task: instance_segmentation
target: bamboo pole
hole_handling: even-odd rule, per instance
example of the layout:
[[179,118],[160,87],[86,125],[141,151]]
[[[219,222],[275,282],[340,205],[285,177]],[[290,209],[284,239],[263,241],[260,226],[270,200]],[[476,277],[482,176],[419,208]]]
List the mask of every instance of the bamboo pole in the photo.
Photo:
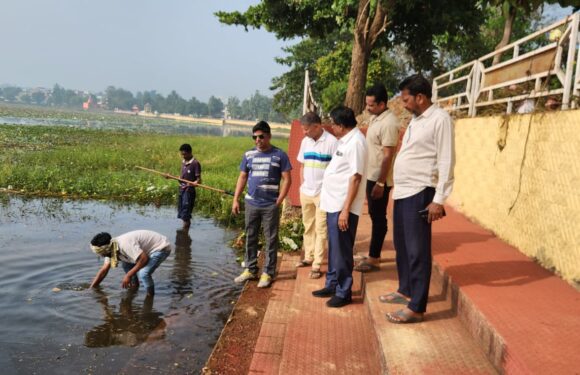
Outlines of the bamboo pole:
[[198,187],[209,190],[213,191],[232,196],[234,196],[233,192],[204,185],[200,184],[195,184],[191,181],[183,179],[173,175],[155,170],[147,168],[140,166],[135,166],[136,168],[153,173],[160,175],[166,178],[173,179],[187,184],[194,187]]

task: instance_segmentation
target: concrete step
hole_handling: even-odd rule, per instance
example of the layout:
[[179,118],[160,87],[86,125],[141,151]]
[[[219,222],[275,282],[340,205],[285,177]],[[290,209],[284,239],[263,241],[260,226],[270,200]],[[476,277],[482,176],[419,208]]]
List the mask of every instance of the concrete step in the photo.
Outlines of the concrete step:
[[519,374],[580,374],[580,293],[570,285],[488,231],[467,219],[452,209],[448,209],[446,219],[434,224],[433,243],[434,265],[443,282],[449,285],[458,316],[494,365],[501,372]]
[[441,282],[442,278],[432,274],[428,310],[424,322],[416,324],[400,325],[390,323],[386,318],[386,313],[398,310],[405,305],[380,303],[379,296],[396,290],[398,285],[396,267],[394,261],[394,251],[383,251],[383,261],[380,272],[365,273],[365,301],[374,324],[375,332],[378,338],[381,350],[386,362],[389,374],[497,374],[496,370],[489,361],[484,352],[463,325],[456,313],[449,285]]

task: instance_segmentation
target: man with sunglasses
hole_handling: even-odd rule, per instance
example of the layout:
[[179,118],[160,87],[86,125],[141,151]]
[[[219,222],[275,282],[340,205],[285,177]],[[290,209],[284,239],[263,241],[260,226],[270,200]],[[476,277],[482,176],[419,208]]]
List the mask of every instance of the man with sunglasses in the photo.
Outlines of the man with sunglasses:
[[246,232],[245,269],[234,281],[240,283],[257,278],[258,272],[257,256],[258,250],[258,237],[260,228],[262,224],[266,245],[264,268],[258,284],[258,288],[265,288],[270,286],[276,270],[278,245],[279,215],[279,208],[288,193],[291,182],[290,170],[291,166],[288,156],[285,152],[270,144],[271,132],[269,124],[264,121],[260,121],[253,128],[253,139],[255,143],[255,147],[244,154],[240,167],[240,174],[237,181],[232,207],[232,214],[237,215],[240,211],[239,198],[247,183],[248,190],[245,196],[245,228]]
[[445,214],[443,204],[452,191],[454,176],[455,151],[454,146],[454,129],[450,115],[431,101],[432,87],[428,80],[417,74],[407,78],[400,84],[401,98],[405,108],[414,115],[403,137],[402,145],[394,164],[394,189],[393,193],[394,207],[394,230],[393,234],[399,283],[398,290],[379,297],[381,302],[408,305],[402,309],[386,315],[391,323],[413,323],[422,321],[427,303],[432,265],[431,244],[431,223],[442,218]]

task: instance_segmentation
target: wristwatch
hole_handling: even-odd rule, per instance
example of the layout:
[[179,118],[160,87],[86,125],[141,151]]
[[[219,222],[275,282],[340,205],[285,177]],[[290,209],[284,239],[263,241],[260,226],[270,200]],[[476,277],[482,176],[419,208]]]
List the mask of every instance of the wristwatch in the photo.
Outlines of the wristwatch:
[[380,187],[384,187],[385,185],[386,184],[377,181],[376,184],[377,185]]

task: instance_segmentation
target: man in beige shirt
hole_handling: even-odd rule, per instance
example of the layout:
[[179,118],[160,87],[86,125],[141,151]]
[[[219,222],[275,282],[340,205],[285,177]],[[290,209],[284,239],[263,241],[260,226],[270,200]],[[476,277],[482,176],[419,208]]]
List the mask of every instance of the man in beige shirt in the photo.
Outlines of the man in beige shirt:
[[414,116],[408,127],[402,140],[402,144],[394,165],[394,185],[393,198],[394,237],[399,286],[397,291],[379,297],[381,302],[406,304],[406,308],[387,314],[388,320],[394,323],[412,323],[422,321],[427,304],[432,263],[431,246],[431,223],[445,216],[443,205],[452,190],[454,179],[453,171],[455,159],[453,123],[448,113],[431,102],[431,84],[422,75],[413,75],[402,82],[399,87],[404,105]]
[[379,269],[381,252],[387,231],[387,209],[389,193],[393,185],[392,174],[392,166],[399,135],[399,120],[387,107],[388,97],[387,90],[383,84],[376,84],[366,91],[366,110],[373,115],[366,133],[366,139],[368,150],[368,159],[366,191],[369,212],[372,222],[372,230],[368,256],[357,264],[354,269],[360,272],[365,272]]

